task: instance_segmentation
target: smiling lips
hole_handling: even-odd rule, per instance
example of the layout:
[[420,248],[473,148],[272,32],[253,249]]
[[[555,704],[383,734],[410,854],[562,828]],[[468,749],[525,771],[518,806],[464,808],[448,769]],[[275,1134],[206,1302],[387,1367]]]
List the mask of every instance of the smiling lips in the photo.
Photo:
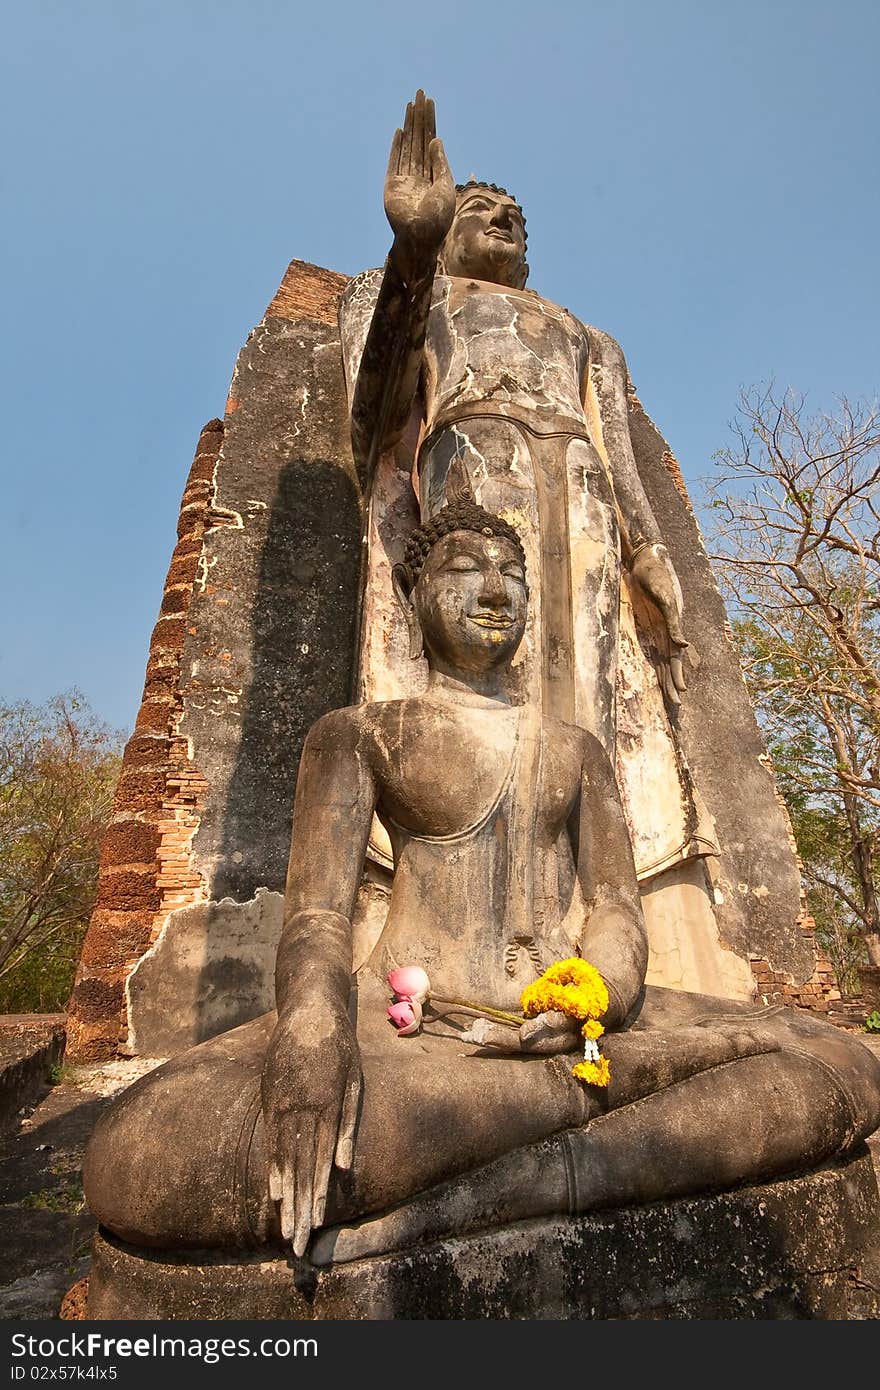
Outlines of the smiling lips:
[[514,620],[512,617],[502,614],[496,613],[479,613],[481,614],[471,615],[471,621],[480,626],[492,629],[506,629],[513,626]]

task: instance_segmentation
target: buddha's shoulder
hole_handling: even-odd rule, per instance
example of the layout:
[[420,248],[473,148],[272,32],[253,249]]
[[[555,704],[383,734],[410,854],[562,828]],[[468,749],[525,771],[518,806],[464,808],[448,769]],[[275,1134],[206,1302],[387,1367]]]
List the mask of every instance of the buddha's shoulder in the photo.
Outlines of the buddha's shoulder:
[[556,741],[563,741],[585,747],[593,740],[593,736],[585,729],[570,722],[543,712],[540,716],[540,722],[544,737]]
[[308,742],[313,746],[335,740],[348,742],[379,737],[385,738],[392,729],[398,739],[409,731],[414,732],[427,724],[434,724],[456,718],[456,711],[420,696],[414,696],[388,701],[376,701],[343,707],[330,711],[319,718],[309,731]]
[[545,714],[542,718],[541,723],[545,739],[555,746],[564,746],[578,753],[587,765],[598,765],[604,768],[609,762],[608,756],[602,744],[594,734],[580,726]]

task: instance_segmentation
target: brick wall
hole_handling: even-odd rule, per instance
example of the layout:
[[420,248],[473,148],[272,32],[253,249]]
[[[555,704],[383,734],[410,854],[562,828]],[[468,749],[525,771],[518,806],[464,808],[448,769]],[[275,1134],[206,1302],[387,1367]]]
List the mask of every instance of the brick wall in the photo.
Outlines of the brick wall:
[[751,958],[750,963],[755,980],[759,999],[769,1004],[778,1002],[826,1013],[830,1006],[842,997],[831,961],[818,945],[815,938],[815,922],[805,911],[801,916],[800,925],[816,956],[816,965],[813,974],[804,984],[794,985],[789,977],[772,969],[767,959]]
[[208,524],[215,469],[223,438],[223,422],[215,418],[203,428],[182,498],[175,545],[164,589],[159,617],[152,634],[143,696],[134,731],[126,746],[111,821],[102,845],[97,899],[84,945],[69,1011],[67,1056],[78,1063],[114,1055],[125,1041],[124,985],[130,970],[152,943],[169,911],[203,899],[201,876],[191,873],[188,848],[197,825],[205,783],[189,759],[187,742],[176,734],[182,706],[178,678],[191,598],[198,579],[204,532]]

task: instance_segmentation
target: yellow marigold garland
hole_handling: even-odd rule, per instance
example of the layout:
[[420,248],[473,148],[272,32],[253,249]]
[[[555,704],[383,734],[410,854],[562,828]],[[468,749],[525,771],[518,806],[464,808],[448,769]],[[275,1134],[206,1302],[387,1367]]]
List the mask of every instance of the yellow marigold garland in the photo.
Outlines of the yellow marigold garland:
[[596,1041],[604,1032],[604,1026],[596,1019],[588,1019],[584,1021],[581,1031],[582,1035],[585,1039]]
[[579,1079],[596,1086],[607,1087],[610,1081],[610,1069],[608,1060],[600,1055],[597,1061],[585,1060],[576,1064],[572,1070],[572,1074]]
[[595,1086],[607,1086],[611,1078],[608,1060],[599,1054],[597,1040],[605,1031],[599,1020],[610,1004],[607,988],[598,970],[580,957],[572,957],[551,965],[539,979],[526,987],[521,996],[523,1014],[529,1019],[542,1013],[554,1011],[582,1021],[581,1033],[584,1039],[584,1060],[574,1066],[572,1075]]

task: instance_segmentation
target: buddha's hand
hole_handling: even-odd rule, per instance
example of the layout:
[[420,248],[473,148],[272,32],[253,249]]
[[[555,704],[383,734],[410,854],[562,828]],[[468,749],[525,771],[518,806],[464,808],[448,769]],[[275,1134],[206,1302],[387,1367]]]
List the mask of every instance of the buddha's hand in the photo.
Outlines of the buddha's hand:
[[332,1165],[348,1170],[352,1162],[355,1126],[362,1083],[360,1053],[346,1009],[323,998],[298,1002],[296,1007],[281,1015],[269,1046],[262,1074],[262,1101],[266,1133],[270,1200],[279,1203],[282,1237],[292,1242],[295,1254],[303,1255],[312,1230],[322,1226]]
[[462,1041],[504,1052],[548,1055],[575,1051],[582,1043],[580,1022],[560,1012],[545,1012],[525,1021],[517,1030],[487,1018],[476,1019],[462,1036]]
[[404,127],[396,131],[393,139],[384,188],[385,211],[396,237],[392,255],[395,263],[407,284],[413,285],[433,271],[436,257],[454,218],[456,203],[455,187],[442,144],[435,134],[434,103],[419,90],[414,102],[407,104]]
[[631,563],[631,572],[644,592],[660,611],[665,625],[669,647],[661,671],[661,680],[667,700],[674,706],[680,704],[680,696],[687,689],[683,666],[683,656],[689,645],[682,630],[682,595],[681,588],[666,547],[661,544],[645,544],[637,549]]

